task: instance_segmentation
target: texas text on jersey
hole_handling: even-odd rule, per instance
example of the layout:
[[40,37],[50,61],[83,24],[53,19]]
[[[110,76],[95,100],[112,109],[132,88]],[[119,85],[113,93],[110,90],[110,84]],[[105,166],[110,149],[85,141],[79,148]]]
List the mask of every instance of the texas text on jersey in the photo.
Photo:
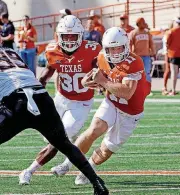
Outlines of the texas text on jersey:
[[140,113],[143,112],[144,108],[144,103],[146,96],[150,93],[151,85],[146,79],[144,71],[144,66],[142,61],[140,57],[134,54],[130,53],[129,57],[128,57],[123,61],[117,65],[113,67],[105,60],[104,56],[101,52],[98,57],[98,64],[99,68],[103,70],[104,72],[112,82],[117,82],[124,83],[124,81],[129,80],[135,80],[138,82],[136,90],[132,97],[128,100],[126,100],[122,98],[118,98],[116,97],[112,94],[108,92],[107,91],[107,96],[114,105],[122,111],[131,115],[135,115]]
[[95,63],[97,57],[101,49],[101,47],[98,43],[94,42],[87,41],[83,41],[80,47],[71,55],[69,55],[65,54],[62,50],[56,43],[52,43],[47,46],[46,53],[46,57],[50,66],[54,69],[56,69],[59,75],[60,81],[58,85],[58,90],[62,95],[71,100],[75,100],[82,101],[90,100],[93,96],[94,94],[94,90],[82,87],[81,81],[85,74],[92,70],[93,67]]

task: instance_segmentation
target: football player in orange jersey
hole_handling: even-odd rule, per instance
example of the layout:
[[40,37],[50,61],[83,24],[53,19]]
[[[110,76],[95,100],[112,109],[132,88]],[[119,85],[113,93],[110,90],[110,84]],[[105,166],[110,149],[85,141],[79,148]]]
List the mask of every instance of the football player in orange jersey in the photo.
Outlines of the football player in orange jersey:
[[[104,35],[102,40],[103,50],[98,56],[98,69],[91,70],[82,81],[82,84],[86,87],[90,87],[94,85],[99,85],[103,87],[107,90],[107,94],[105,98],[95,114],[90,126],[86,131],[82,133],[75,143],[83,153],[87,153],[95,140],[102,135],[106,133],[100,147],[95,150],[89,160],[90,163],[95,170],[96,166],[101,164],[109,159],[113,153],[115,153],[130,136],[135,128],[139,120],[143,115],[145,97],[150,93],[151,84],[146,79],[143,62],[139,56],[129,52],[129,44],[127,35],[125,31],[118,27],[114,27],[107,30]],[[76,177],[75,184],[85,184],[89,182],[87,178],[82,173]]]
[[[102,47],[97,43],[85,41],[82,40],[82,37],[84,30],[81,23],[79,19],[72,15],[68,15],[61,19],[57,27],[58,42],[49,44],[46,50],[46,57],[49,65],[46,67],[39,80],[45,87],[46,83],[56,70],[58,72],[59,78],[58,91],[54,99],[55,105],[58,112],[61,117],[67,134],[71,141],[76,137],[83,125],[87,118],[93,103],[94,90],[82,86],[81,81],[86,74],[90,71],[96,66],[97,58],[98,54]],[[36,159],[30,166],[19,175],[19,184],[30,184],[30,180],[34,172],[42,166],[51,160],[57,153],[57,149],[50,144],[48,146],[41,150]],[[100,195],[100,194],[104,195],[109,194],[103,183],[101,181],[98,183],[102,183],[102,187],[101,191],[96,190],[94,194]],[[58,166],[52,169],[55,174],[58,174],[58,171],[63,171]],[[64,163],[65,167],[67,159]]]

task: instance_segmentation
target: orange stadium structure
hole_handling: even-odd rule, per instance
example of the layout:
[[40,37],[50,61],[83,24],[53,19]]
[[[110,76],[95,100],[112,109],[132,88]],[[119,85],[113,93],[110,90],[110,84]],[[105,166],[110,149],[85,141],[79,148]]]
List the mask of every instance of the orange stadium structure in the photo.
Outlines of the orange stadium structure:
[[[91,10],[96,10],[101,17],[101,21],[107,29],[108,28],[114,26],[119,26],[119,17],[122,13],[126,13],[129,17],[130,23],[134,25],[136,20],[140,15],[144,17],[148,24],[152,28],[156,28],[169,23],[173,18],[172,14],[174,14],[173,10],[176,9],[176,13],[180,6],[180,2],[177,0],[149,0],[145,1],[141,0],[137,1],[130,0],[126,0],[126,2],[124,3],[113,4],[105,6],[74,10],[73,14],[79,17],[82,21],[84,23]],[[49,36],[52,38],[60,15],[59,13],[48,15],[35,17],[31,18],[32,23],[36,28],[38,32],[41,32],[38,38],[39,41],[47,41]],[[14,23],[16,27],[21,26],[21,20],[15,20]],[[51,35],[48,36],[49,32]],[[171,15],[168,13],[171,12]],[[137,6],[138,3],[138,8]]]
[[[173,18],[170,13],[176,8],[176,13],[178,8],[180,8],[180,1],[176,0],[146,0],[148,1],[141,0],[137,1],[131,0],[126,0],[126,2],[97,7],[92,7],[84,9],[73,10],[73,14],[77,16],[81,19],[83,24],[84,24],[91,10],[95,10],[100,15],[100,19],[106,29],[113,26],[119,26],[119,16],[123,13],[129,16],[129,20],[130,24],[135,26],[135,22],[137,18],[141,15],[147,21],[148,25],[151,29],[151,33],[154,37],[155,43],[158,38],[158,45],[159,41],[164,34],[160,30],[156,30],[161,28],[161,26],[169,24]],[[31,19],[33,25],[37,29],[38,37],[38,44],[37,42],[38,49],[38,53],[41,53],[49,42],[49,40],[52,40],[53,38],[57,23],[59,19],[60,13],[54,13],[56,14],[47,15],[43,16],[33,17]],[[14,21],[16,28],[20,27],[22,19]],[[170,19],[169,17],[166,21],[166,17],[170,15]]]

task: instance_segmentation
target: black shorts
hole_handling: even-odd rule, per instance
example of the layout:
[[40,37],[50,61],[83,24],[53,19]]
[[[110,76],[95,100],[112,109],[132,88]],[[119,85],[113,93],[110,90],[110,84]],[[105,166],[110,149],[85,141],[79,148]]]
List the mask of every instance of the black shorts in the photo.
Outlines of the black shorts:
[[0,145],[13,137],[20,132],[28,128],[32,128],[37,130],[44,136],[45,136],[52,145],[56,144],[64,139],[64,140],[68,139],[66,134],[61,120],[59,115],[56,110],[54,102],[47,92],[33,95],[33,98],[41,114],[36,116],[29,112],[27,108],[27,98],[25,94],[21,93],[17,90],[8,96],[4,97],[0,103]]
[[175,57],[177,58],[168,58],[168,62],[178,66],[180,69],[180,57]]

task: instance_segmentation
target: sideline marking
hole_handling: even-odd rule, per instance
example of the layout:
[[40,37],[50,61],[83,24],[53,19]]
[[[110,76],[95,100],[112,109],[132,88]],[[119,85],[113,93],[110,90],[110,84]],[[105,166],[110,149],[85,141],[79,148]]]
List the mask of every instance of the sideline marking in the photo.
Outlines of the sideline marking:
[[[100,175],[116,176],[127,175],[141,175],[139,176],[146,175],[159,175],[157,176],[165,175],[169,176],[171,175],[175,176],[180,175],[180,171],[167,171],[161,170],[153,171],[149,170],[145,171],[140,170],[138,171],[97,171],[97,174]],[[18,176],[21,172],[22,171],[1,170],[0,172],[0,176]],[[38,171],[33,175],[44,175],[48,176],[52,175],[52,172],[48,171]],[[67,175],[71,176],[75,175],[78,175],[79,173],[79,171],[71,171],[66,174]]]

